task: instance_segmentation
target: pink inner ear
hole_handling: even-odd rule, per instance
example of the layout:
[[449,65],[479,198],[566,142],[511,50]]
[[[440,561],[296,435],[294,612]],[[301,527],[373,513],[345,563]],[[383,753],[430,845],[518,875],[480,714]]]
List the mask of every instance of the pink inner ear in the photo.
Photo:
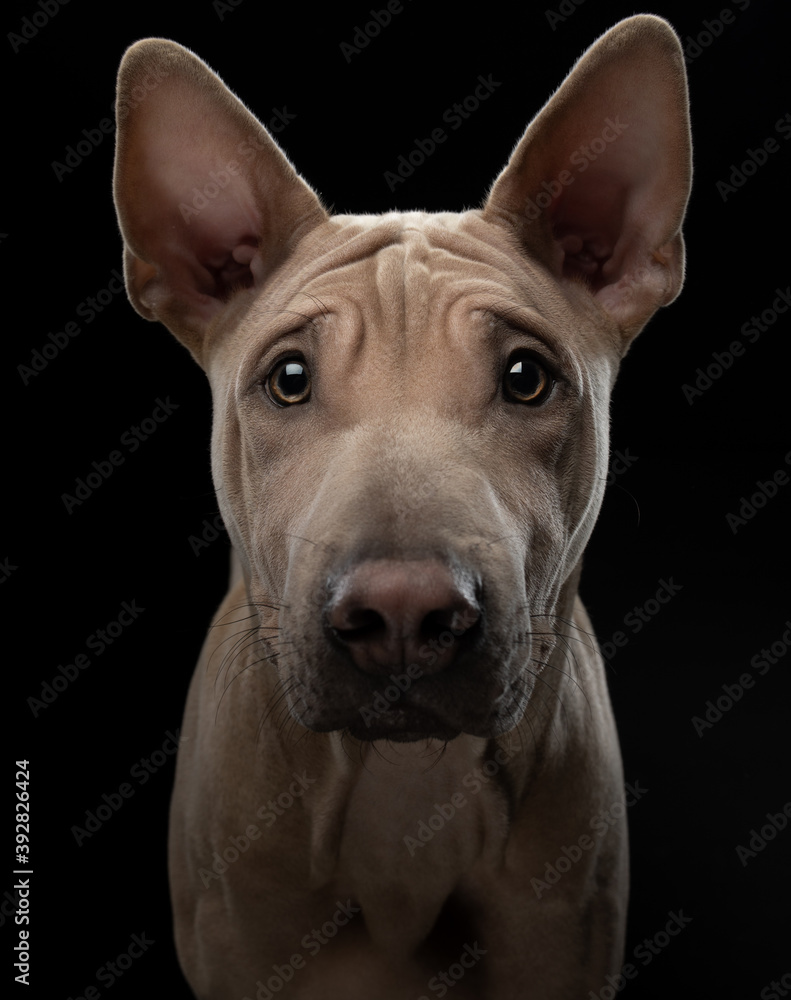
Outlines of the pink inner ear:
[[551,229],[563,252],[563,274],[567,277],[584,277],[596,291],[605,281],[604,266],[612,259],[622,229],[628,189],[622,177],[615,173],[601,169],[584,182],[564,191],[550,211],[552,216]]
[[564,277],[583,279],[605,309],[627,328],[632,321],[630,316],[642,313],[647,315],[673,295],[674,283],[681,278],[676,245],[659,246],[665,235],[662,228],[668,224],[662,206],[654,203],[663,187],[649,172],[640,173],[640,156],[631,156],[625,143],[620,151],[613,150],[614,161],[609,167],[597,165],[582,179],[568,186],[548,209],[551,233],[562,253],[561,272]]
[[617,24],[586,53],[525,132],[505,170],[496,181],[484,211],[494,221],[516,228],[525,246],[559,277],[583,279],[624,331],[636,332],[657,307],[672,300],[683,281],[683,242],[679,236],[691,180],[691,157],[685,74],[680,43],[668,24],[652,16],[638,16]]
[[262,125],[202,61],[184,47],[164,39],[150,38],[136,43],[127,50],[119,69],[114,197],[125,244],[125,271],[130,299],[144,318],[161,320],[201,359],[217,327],[213,323],[236,290],[259,285],[305,233],[328,217],[314,191],[301,179]]
[[[602,305],[625,328],[639,325],[657,307],[674,298],[683,277],[683,244],[676,236],[686,199],[689,177],[688,149],[678,154],[678,117],[683,122],[683,113],[666,104],[652,110],[649,103],[655,96],[651,90],[640,98],[625,99],[618,113],[605,117],[606,104],[594,102],[590,93],[580,109],[563,123],[561,142],[544,159],[532,164],[528,205],[546,203],[549,192],[553,198],[544,211],[544,231],[554,242],[558,254],[554,265],[563,277],[583,279]],[[617,129],[602,124],[616,122]]]
[[[263,127],[205,64],[183,47],[160,38],[138,42],[127,51],[119,71],[117,144],[114,189],[116,204],[127,249],[127,270],[131,300],[147,318],[157,318],[196,337],[236,290],[258,284],[282,254],[299,228],[327,218],[318,198],[300,178]],[[156,84],[144,87],[141,81],[152,81]]]
[[[234,198],[233,189],[225,196],[219,196],[215,202],[203,208],[200,214],[188,217],[180,238],[183,264],[188,269],[197,292],[224,301],[235,288],[251,286],[254,282],[250,265],[259,243],[260,223],[252,206],[244,208],[240,205],[241,198]],[[179,202],[180,206],[191,208],[192,199],[188,202]]]
[[141,115],[132,123],[125,177],[125,201],[128,207],[134,244],[145,258],[155,264],[172,288],[223,301],[234,288],[253,284],[250,262],[260,240],[261,221],[250,182],[248,161],[243,161],[244,139],[233,121],[222,118],[202,93],[182,80],[165,81]]
[[[552,188],[553,177],[563,179],[555,182],[553,203],[547,209],[550,232],[563,252],[562,273],[568,277],[583,277],[594,291],[621,278],[635,266],[636,256],[664,241],[678,211],[678,191],[674,189],[674,166],[669,149],[665,145],[669,131],[658,110],[644,107],[649,98],[625,100],[615,117],[605,116],[606,104],[595,105],[589,98],[586,112],[591,116],[577,120],[562,149],[562,158],[554,155],[539,176],[542,190]],[[547,170],[554,175],[546,179]]]

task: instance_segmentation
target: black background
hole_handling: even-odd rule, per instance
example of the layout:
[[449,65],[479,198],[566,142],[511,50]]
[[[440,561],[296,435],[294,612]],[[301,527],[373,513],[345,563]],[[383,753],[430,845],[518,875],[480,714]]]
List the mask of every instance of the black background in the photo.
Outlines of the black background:
[[[141,320],[120,293],[89,323],[79,322],[77,307],[109,285],[122,255],[111,195],[112,135],[59,180],[52,165],[111,114],[117,65],[126,45],[149,34],[172,38],[197,51],[265,123],[279,107],[296,116],[277,137],[293,162],[336,211],[455,210],[477,205],[530,119],[588,44],[634,7],[626,3],[582,3],[551,25],[544,6],[491,2],[469,10],[409,3],[367,47],[347,60],[340,49],[369,18],[370,3],[287,8],[246,0],[219,14],[212,3],[112,5],[72,0],[17,50],[4,38],[5,152],[0,257],[6,281],[3,388],[10,455],[5,491],[2,597],[7,598],[5,731],[12,739],[3,768],[7,818],[13,811],[15,759],[30,760],[33,869],[31,995],[76,1000],[92,984],[103,997],[187,997],[171,943],[164,846],[173,757],[142,785],[129,774],[179,727],[187,685],[208,621],[224,590],[228,562],[224,538],[195,553],[189,542],[217,512],[209,471],[210,395],[202,373],[164,328]],[[633,880],[626,960],[679,909],[693,920],[623,991],[629,998],[706,995],[752,998],[791,969],[788,945],[788,857],[791,829],[785,829],[744,865],[735,851],[791,799],[788,771],[788,653],[760,677],[750,660],[782,639],[790,613],[787,540],[789,484],[734,533],[725,517],[788,464],[788,315],[780,315],[752,345],[740,331],[789,287],[787,185],[791,148],[775,124],[791,110],[781,3],[654,3],[652,10],[671,19],[688,49],[696,180],[686,222],[688,279],[681,299],[653,319],[625,360],[613,401],[613,449],[637,458],[611,485],[586,561],[582,593],[602,642],[623,630],[630,639],[611,659],[610,680],[628,779],[649,790],[629,812]],[[489,74],[501,85],[396,191],[390,192],[383,175]],[[61,496],[119,446],[126,460],[84,503],[67,513]],[[18,373],[52,333],[77,320],[82,331],[27,384]],[[71,830],[126,781],[136,792],[80,847]],[[780,148],[726,200],[715,185],[773,135]],[[691,720],[747,672],[756,684],[700,736]],[[82,651],[92,663],[35,718],[28,702]],[[119,444],[125,431],[152,414],[158,396],[179,407],[133,455]],[[96,973],[143,932],[155,942],[112,987],[97,981]],[[146,610],[98,657],[85,647],[88,637],[117,618],[124,600]],[[682,391],[735,340],[746,350],[690,404]],[[671,579],[681,591],[635,635],[623,620]],[[13,919],[2,895],[0,982],[12,982]],[[15,32],[40,8],[31,0],[3,8],[4,33]],[[12,890],[13,829],[4,821],[0,895]],[[725,27],[706,26],[724,10],[734,15]]]

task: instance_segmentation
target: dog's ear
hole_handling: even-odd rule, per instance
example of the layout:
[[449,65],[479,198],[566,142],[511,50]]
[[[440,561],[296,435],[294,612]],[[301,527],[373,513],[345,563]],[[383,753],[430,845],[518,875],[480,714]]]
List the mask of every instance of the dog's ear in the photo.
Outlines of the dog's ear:
[[303,234],[328,217],[316,195],[296,172],[263,126],[202,61],[184,47],[163,39],[145,39],[127,49],[119,70],[117,94],[117,136],[113,194],[125,246],[125,273],[128,295],[136,310],[146,318],[163,322],[202,362],[208,335],[238,289],[262,283]]
[[675,33],[666,21],[651,15],[640,15],[621,21],[590,47],[530,125],[492,189],[484,209],[485,219],[512,228],[528,253],[539,258],[557,278],[584,279],[600,306],[612,317],[622,333],[624,350],[657,308],[672,301],[682,288],[684,271],[684,247],[681,227],[691,186],[691,146],[686,76],[682,49]]

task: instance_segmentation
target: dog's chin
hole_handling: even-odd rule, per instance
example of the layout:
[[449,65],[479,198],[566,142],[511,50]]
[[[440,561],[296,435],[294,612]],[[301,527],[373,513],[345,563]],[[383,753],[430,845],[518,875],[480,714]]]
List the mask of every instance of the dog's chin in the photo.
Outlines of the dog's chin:
[[389,741],[403,743],[431,740],[446,742],[453,740],[463,732],[462,728],[436,715],[430,711],[412,706],[399,706],[377,713],[375,718],[361,719],[357,713],[353,717],[345,712],[337,713],[292,713],[300,724],[315,732],[344,732],[361,742]]
[[449,742],[461,734],[461,730],[446,724],[427,713],[410,710],[384,713],[374,722],[369,725],[362,723],[354,723],[347,727],[347,732],[353,737],[363,742],[386,740],[391,742],[406,743],[430,740]]
[[305,728],[317,733],[342,732],[362,742],[386,741],[404,743],[431,740],[449,742],[464,734],[471,736],[490,739],[514,728],[521,716],[524,705],[517,714],[512,708],[507,713],[492,712],[480,717],[468,716],[463,723],[444,712],[440,713],[429,708],[403,703],[361,718],[359,714],[337,706],[334,711],[324,704],[319,711],[311,710],[304,704],[290,707],[292,717]]

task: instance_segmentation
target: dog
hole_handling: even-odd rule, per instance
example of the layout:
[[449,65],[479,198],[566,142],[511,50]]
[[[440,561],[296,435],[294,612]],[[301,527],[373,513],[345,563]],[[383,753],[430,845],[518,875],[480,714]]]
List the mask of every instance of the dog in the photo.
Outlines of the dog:
[[691,144],[684,58],[677,36],[665,20],[644,14],[620,22],[590,47],[526,130],[479,211],[332,216],[256,118],[192,52],[169,40],[144,39],[127,50],[119,70],[114,195],[123,240],[127,293],[138,314],[166,325],[206,371],[213,394],[212,470],[220,509],[233,546],[230,590],[211,628],[188,694],[171,809],[169,865],[177,951],[196,997],[225,1000],[279,997],[400,1000],[452,994],[458,1000],[579,1000],[620,972],[628,891],[628,856],[622,764],[603,663],[577,591],[583,553],[599,511],[607,475],[609,398],[620,360],[654,311],[676,299],[684,279],[683,221],[691,182]]

